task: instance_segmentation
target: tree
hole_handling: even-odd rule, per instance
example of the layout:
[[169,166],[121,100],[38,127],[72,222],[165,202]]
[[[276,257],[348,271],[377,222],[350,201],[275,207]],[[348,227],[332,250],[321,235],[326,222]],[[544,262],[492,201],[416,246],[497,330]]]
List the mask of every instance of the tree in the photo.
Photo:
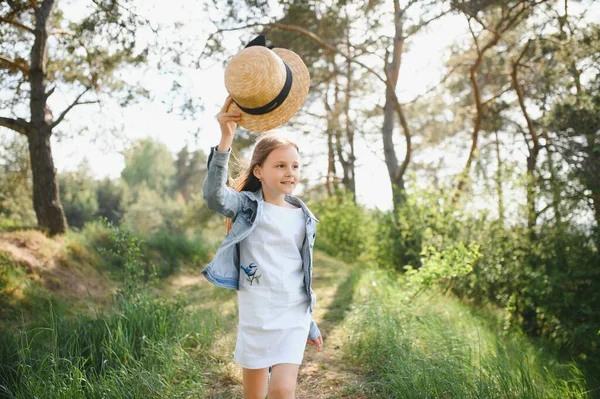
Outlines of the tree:
[[[479,137],[486,110],[486,103],[482,98],[481,84],[479,76],[480,69],[488,52],[500,43],[502,38],[518,25],[529,18],[535,9],[547,0],[520,0],[503,2],[471,0],[455,0],[452,5],[466,17],[473,40],[473,45],[476,52],[474,59],[469,67],[469,76],[472,86],[472,93],[475,113],[473,120],[471,135],[471,146],[464,170],[459,177],[456,192],[454,199],[458,198],[465,184],[472,164],[477,154]],[[530,154],[530,166],[534,165],[539,148],[535,131],[530,131],[534,136],[534,148]],[[513,84],[522,101],[523,95],[517,79],[517,65],[513,69]],[[522,109],[527,119],[527,113],[522,102]],[[472,25],[479,24],[479,30],[475,29]],[[520,61],[520,56],[516,63]]]
[[92,220],[96,217],[98,210],[98,203],[96,189],[96,183],[87,160],[84,160],[78,167],[76,171],[72,172],[62,173],[58,175],[58,180],[61,188],[60,197],[69,226],[73,227],[82,228],[85,223]]
[[[10,0],[0,4],[0,88],[12,94],[9,99],[1,102],[0,127],[10,129],[27,137],[33,182],[33,204],[39,226],[52,235],[64,233],[68,227],[59,196],[59,189],[52,154],[50,138],[57,127],[74,107],[84,104],[97,103],[97,99],[87,99],[90,93],[105,91],[121,91],[125,84],[113,73],[124,65],[137,64],[146,60],[147,49],[139,47],[135,40],[135,29],[145,23],[127,9],[128,0],[118,2],[114,0],[96,0],[89,14],[79,22],[65,20],[61,11],[56,6],[56,0],[27,1],[23,0]],[[58,114],[53,113],[48,98],[57,90],[66,93],[78,92],[70,104]]]
[[6,218],[19,225],[32,226],[35,224],[35,214],[31,205],[30,199],[31,187],[31,172],[29,164],[27,143],[23,136],[13,135],[13,137],[6,138],[0,135],[0,218]]
[[114,181],[107,177],[96,184],[96,195],[98,206],[97,216],[105,218],[117,226],[123,216],[125,211],[123,208],[124,186],[121,179]]
[[190,152],[186,144],[179,152],[175,161],[175,166],[176,170],[175,179],[173,190],[181,194],[186,203],[189,201],[194,193],[201,193],[203,183],[206,173],[206,166],[207,158],[205,153],[201,150]]
[[130,188],[135,192],[138,187],[144,186],[144,190],[148,189],[161,196],[171,195],[176,171],[173,157],[167,146],[163,143],[157,142],[149,138],[139,140],[130,148],[125,153],[125,167],[120,175]]

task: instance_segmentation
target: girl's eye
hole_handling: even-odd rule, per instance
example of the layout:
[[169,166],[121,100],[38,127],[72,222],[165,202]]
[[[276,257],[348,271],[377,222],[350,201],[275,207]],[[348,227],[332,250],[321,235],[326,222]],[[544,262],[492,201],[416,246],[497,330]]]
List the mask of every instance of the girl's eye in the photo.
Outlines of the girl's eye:
[[299,165],[295,165],[294,168],[295,169],[299,169]]

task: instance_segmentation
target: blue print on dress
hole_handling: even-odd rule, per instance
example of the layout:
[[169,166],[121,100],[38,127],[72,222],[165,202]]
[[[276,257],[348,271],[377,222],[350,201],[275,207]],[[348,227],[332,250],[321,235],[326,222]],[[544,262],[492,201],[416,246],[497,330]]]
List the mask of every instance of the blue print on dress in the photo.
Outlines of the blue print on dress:
[[252,285],[254,280],[256,280],[258,284],[259,283],[259,279],[262,275],[256,275],[257,270],[258,266],[254,263],[253,262],[248,265],[248,267],[244,267],[243,265],[240,265],[240,267],[246,274],[247,281],[249,281],[251,286]]

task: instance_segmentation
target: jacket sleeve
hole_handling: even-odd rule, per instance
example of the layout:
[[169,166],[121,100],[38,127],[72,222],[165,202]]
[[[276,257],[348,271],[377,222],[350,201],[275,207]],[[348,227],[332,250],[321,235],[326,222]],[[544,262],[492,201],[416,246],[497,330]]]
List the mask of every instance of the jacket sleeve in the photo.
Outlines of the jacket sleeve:
[[234,218],[241,209],[243,201],[241,197],[243,195],[226,185],[228,174],[228,162],[231,151],[231,148],[226,152],[221,152],[217,150],[218,146],[212,147],[207,163],[207,174],[203,184],[203,198],[208,208],[219,213],[228,218]]
[[314,340],[319,337],[320,334],[321,336],[321,333],[315,321],[311,319],[311,323],[310,325],[308,338],[309,338],[312,340]]

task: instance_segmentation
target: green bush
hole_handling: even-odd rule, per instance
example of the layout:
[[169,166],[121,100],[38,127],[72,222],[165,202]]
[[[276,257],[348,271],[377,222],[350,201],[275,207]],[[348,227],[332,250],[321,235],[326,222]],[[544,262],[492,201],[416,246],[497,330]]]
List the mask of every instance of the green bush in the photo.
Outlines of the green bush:
[[373,257],[379,266],[384,268],[401,271],[407,266],[418,269],[422,266],[422,250],[428,246],[433,246],[441,251],[448,246],[454,245],[461,230],[460,212],[447,197],[432,191],[422,190],[406,196],[405,201],[396,211],[376,212],[375,219],[377,227],[371,250]]
[[189,239],[186,235],[179,233],[171,233],[164,231],[160,231],[147,238],[146,245],[150,251],[155,252],[158,258],[156,261],[158,268],[157,272],[160,277],[164,277],[180,269],[183,264],[191,264],[196,265],[203,264],[209,260],[209,249],[204,243],[201,237],[194,239]]
[[315,244],[316,248],[324,251],[329,254],[340,258],[346,261],[354,261],[362,255],[368,247],[373,235],[373,227],[372,218],[364,208],[354,203],[350,195],[338,194],[310,206],[312,210],[320,221],[317,225],[317,236]]
[[532,337],[538,337],[554,345],[568,358],[574,358],[593,371],[597,366],[600,353],[600,271],[600,255],[596,247],[598,230],[585,233],[567,225],[558,228],[554,222],[538,223],[534,240],[526,226],[518,225],[507,227],[499,220],[490,220],[485,213],[475,216],[452,204],[447,195],[424,190],[407,195],[404,203],[395,212],[378,212],[374,215],[376,230],[368,251],[375,262],[384,269],[405,272],[411,284],[405,290],[413,293],[435,285],[452,289],[460,298],[476,306],[494,305],[504,311],[506,328],[518,327]]

